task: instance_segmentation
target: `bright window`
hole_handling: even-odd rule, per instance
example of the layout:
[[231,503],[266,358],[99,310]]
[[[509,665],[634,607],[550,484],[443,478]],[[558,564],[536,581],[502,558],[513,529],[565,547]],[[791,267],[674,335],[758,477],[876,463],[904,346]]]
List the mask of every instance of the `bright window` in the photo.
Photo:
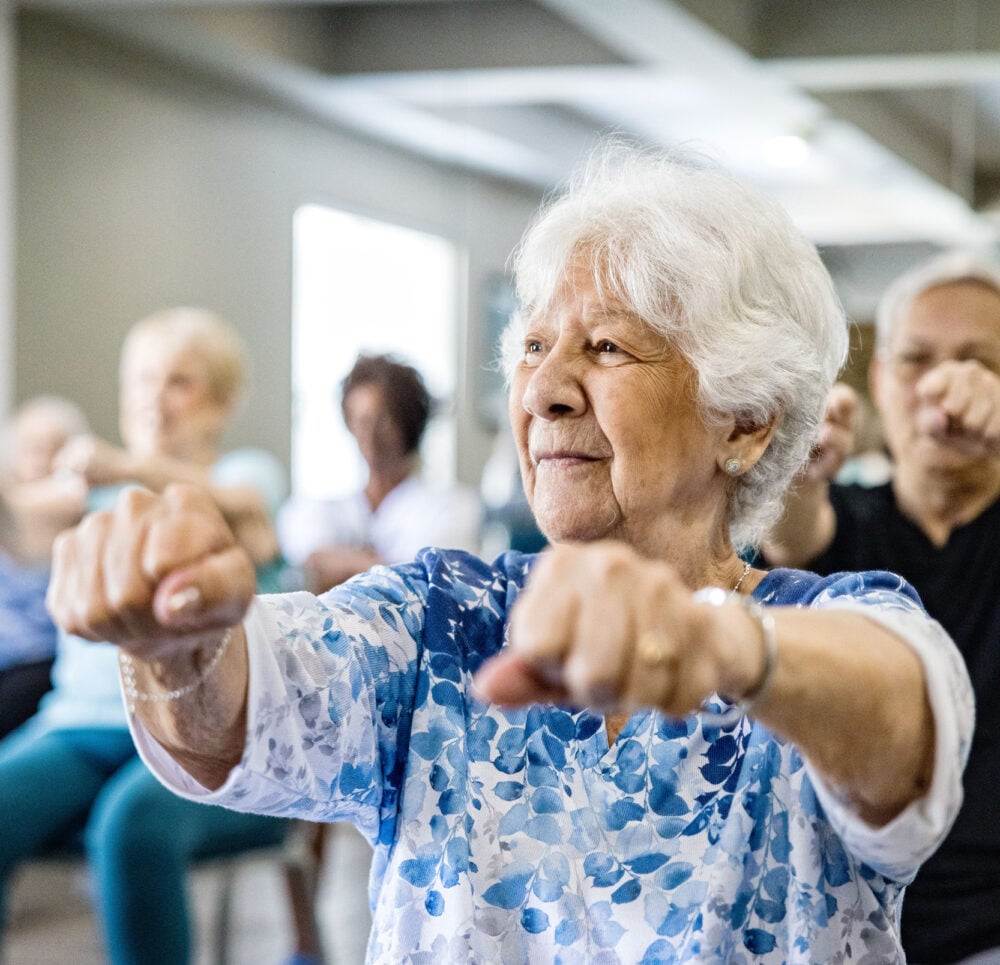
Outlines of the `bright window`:
[[420,371],[432,395],[439,401],[439,412],[427,431],[421,451],[426,475],[446,479],[454,476],[455,421],[449,405],[455,391],[458,353],[456,335],[459,253],[455,245],[443,238],[311,204],[297,210],[294,221],[293,372],[292,481],[295,492],[314,497],[341,496],[361,488],[367,471],[343,422],[340,409],[340,384],[359,352],[389,352]]

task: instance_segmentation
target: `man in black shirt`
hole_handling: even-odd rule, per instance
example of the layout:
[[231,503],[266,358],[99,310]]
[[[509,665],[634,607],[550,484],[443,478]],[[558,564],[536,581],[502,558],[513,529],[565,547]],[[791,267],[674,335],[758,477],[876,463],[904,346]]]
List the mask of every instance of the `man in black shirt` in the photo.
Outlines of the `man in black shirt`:
[[763,548],[770,565],[801,566],[823,574],[844,570],[886,569],[901,574],[917,588],[929,613],[949,631],[966,660],[977,698],[976,731],[965,776],[965,803],[945,843],[923,866],[904,898],[902,935],[909,962],[921,965],[949,965],[975,955],[976,965],[1000,964],[1000,815],[995,788],[1000,781],[1000,266],[962,253],[948,253],[916,267],[890,286],[880,304],[876,322],[876,350],[869,376],[893,464],[891,482],[871,489],[830,484],[850,452],[856,398],[844,385],[834,388],[814,458],[788,499],[785,516]]

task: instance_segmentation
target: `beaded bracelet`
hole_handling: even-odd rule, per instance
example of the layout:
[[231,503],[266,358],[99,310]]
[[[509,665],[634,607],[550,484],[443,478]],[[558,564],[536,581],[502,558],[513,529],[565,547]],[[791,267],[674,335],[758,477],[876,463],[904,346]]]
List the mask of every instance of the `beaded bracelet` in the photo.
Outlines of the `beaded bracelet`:
[[711,587],[695,592],[694,601],[715,606],[722,606],[735,597],[761,628],[764,647],[764,666],[758,681],[725,712],[702,711],[701,715],[704,723],[713,726],[728,727],[750,712],[753,706],[769,690],[777,665],[778,649],[775,622],[772,614],[751,597],[727,592],[721,588]]
[[228,628],[206,665],[191,682],[179,688],[161,693],[151,693],[141,692],[137,689],[134,664],[131,655],[119,648],[119,662],[121,671],[123,688],[128,701],[130,714],[135,714],[137,701],[163,703],[175,701],[195,691],[205,682],[219,664],[231,641],[233,634],[233,628]]

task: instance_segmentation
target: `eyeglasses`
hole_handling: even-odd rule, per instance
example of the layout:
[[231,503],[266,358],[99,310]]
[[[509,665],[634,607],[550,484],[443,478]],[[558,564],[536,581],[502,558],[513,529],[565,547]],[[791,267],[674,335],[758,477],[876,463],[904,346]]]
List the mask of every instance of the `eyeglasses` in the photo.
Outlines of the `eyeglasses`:
[[945,361],[976,361],[994,373],[1000,375],[1000,358],[979,356],[938,356],[933,353],[921,350],[879,354],[881,359],[898,381],[909,384],[917,382],[926,373]]

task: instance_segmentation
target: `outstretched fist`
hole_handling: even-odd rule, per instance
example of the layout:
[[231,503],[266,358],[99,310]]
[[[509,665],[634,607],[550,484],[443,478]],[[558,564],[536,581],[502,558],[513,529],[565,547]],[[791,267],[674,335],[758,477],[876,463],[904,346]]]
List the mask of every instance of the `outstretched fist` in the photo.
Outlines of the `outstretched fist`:
[[53,551],[53,571],[46,602],[56,622],[67,632],[89,639],[116,643],[140,658],[155,659],[181,649],[193,649],[241,620],[255,592],[255,570],[209,495],[195,486],[175,483],[158,495],[134,486],[123,490],[113,510],[89,514],[78,526],[58,536]]

